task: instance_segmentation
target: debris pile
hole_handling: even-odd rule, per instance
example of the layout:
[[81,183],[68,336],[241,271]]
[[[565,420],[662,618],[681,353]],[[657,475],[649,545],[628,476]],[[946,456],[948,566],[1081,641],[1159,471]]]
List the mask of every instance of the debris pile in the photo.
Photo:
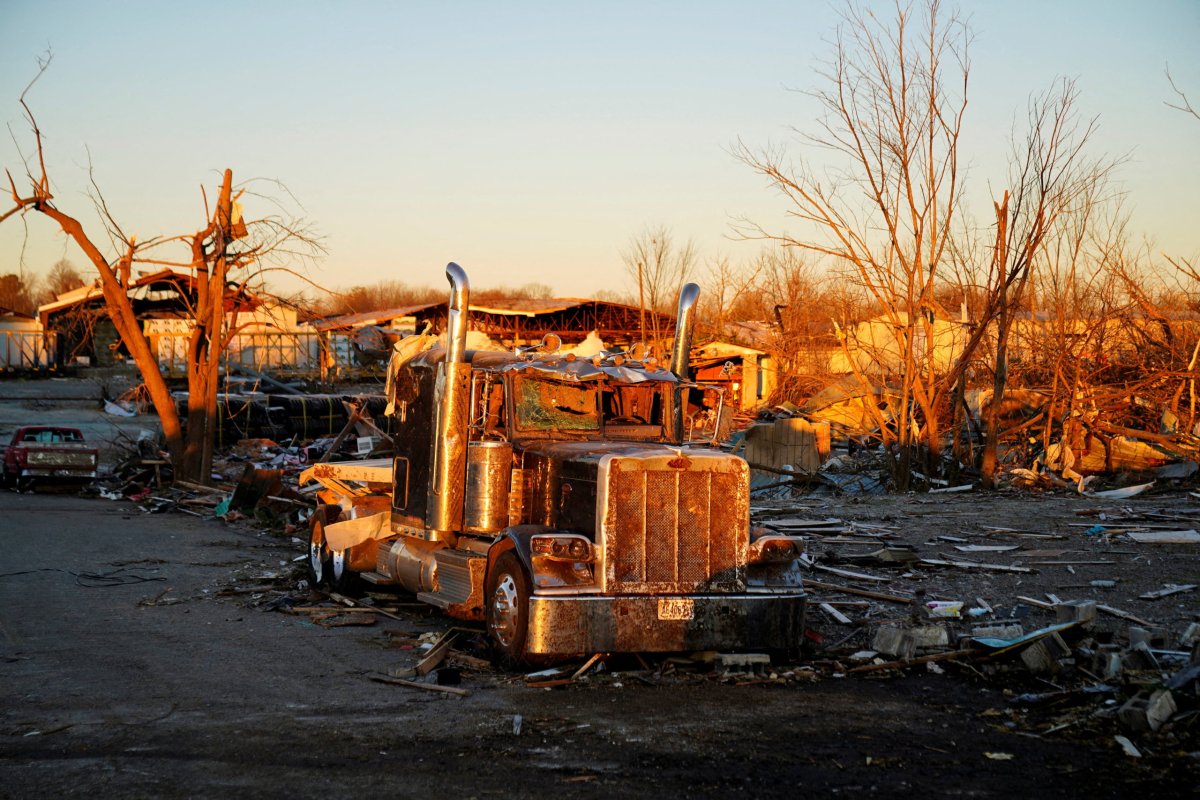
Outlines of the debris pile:
[[[1200,538],[1193,528],[1200,509],[1190,506],[1149,509],[1079,509],[1048,531],[952,522],[964,512],[949,506],[925,512],[931,501],[908,502],[902,514],[920,519],[936,515],[957,533],[944,535],[898,518],[875,522],[796,514],[810,509],[780,504],[761,505],[753,511],[756,525],[809,539],[805,561],[811,645],[804,662],[825,674],[883,677],[918,669],[939,674],[952,669],[971,679],[1004,687],[1023,729],[1043,735],[1085,726],[1090,733],[1125,737],[1124,750],[1146,748],[1146,735],[1163,735],[1150,746],[1170,746],[1176,736],[1195,735],[1200,717],[1200,574]],[[1124,575],[1123,561],[1137,562],[1139,568],[1156,564],[1157,585],[1118,600],[1108,598],[1124,578],[1084,578],[1088,572]],[[1042,593],[1025,587],[1054,587]]]
[[[381,395],[270,395],[246,393],[222,395],[222,435],[239,437],[219,444],[213,458],[212,486],[175,480],[168,455],[149,431],[143,431],[136,441],[124,436],[123,454],[109,475],[98,483],[97,492],[107,499],[126,499],[139,503],[145,511],[153,513],[176,510],[199,516],[214,515],[230,523],[250,517],[266,527],[289,535],[307,528],[309,517],[317,502],[310,496],[316,487],[301,492],[297,487],[297,476],[311,463],[390,456],[392,443],[383,413],[386,403]],[[186,396],[177,399],[186,409]]]

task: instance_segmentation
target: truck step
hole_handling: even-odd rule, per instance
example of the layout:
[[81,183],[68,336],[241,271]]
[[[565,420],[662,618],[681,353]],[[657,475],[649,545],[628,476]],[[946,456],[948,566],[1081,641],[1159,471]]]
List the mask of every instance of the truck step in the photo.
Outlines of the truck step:
[[373,571],[371,572],[360,573],[362,580],[370,584],[377,585],[390,585],[396,583],[386,576],[378,572]]
[[445,610],[453,606],[462,606],[466,604],[479,604],[481,597],[482,577],[487,564],[485,555],[458,550],[445,549],[437,551],[436,558],[437,591],[417,593],[418,600]]

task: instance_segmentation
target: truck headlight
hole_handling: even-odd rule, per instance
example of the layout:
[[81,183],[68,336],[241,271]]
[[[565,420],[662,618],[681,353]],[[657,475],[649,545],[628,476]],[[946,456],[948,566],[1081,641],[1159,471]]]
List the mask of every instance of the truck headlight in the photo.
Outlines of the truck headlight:
[[533,583],[537,587],[580,587],[594,584],[594,550],[591,541],[582,536],[574,534],[539,534],[531,538],[531,558]]
[[531,542],[531,551],[534,556],[555,560],[582,562],[593,562],[593,552],[592,543],[584,537],[576,534],[543,534],[533,536]]
[[750,553],[750,563],[773,563],[788,562],[800,557],[804,553],[803,540],[794,537],[765,535],[752,542]]

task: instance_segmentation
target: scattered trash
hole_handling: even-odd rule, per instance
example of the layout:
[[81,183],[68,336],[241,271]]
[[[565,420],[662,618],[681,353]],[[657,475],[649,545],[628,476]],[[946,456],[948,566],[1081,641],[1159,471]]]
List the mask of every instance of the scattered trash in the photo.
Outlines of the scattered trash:
[[1141,758],[1142,754],[1127,737],[1121,735],[1117,735],[1113,738],[1121,748],[1126,756],[1133,758]]
[[948,601],[932,601],[925,603],[930,617],[941,618],[959,618],[961,614],[963,603],[958,601],[954,602]]

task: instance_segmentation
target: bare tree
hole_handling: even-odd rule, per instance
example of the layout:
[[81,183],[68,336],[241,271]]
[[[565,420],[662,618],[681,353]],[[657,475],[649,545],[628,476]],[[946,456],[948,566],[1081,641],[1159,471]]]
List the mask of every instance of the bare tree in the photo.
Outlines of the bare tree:
[[1168,68],[1166,71],[1166,76],[1173,92],[1177,98],[1174,103],[1165,100],[1165,103],[1168,107],[1185,113],[1200,121],[1200,112],[1193,107],[1187,95],[1176,83]]
[[0,308],[25,314],[32,314],[36,309],[36,303],[35,299],[36,289],[22,274],[12,273],[0,275]]
[[701,321],[711,329],[715,336],[727,337],[726,326],[760,289],[759,282],[763,268],[762,262],[757,261],[746,264],[735,264],[726,256],[721,256],[707,263],[701,282],[703,286],[699,307]]
[[1095,120],[1080,121],[1076,112],[1078,93],[1073,81],[1063,80],[1058,88],[1033,99],[1030,103],[1027,132],[1022,143],[1014,142],[1009,187],[994,204],[996,225],[991,258],[991,274],[984,320],[994,321],[995,333],[991,400],[983,409],[985,440],[981,467],[985,486],[993,486],[998,465],[999,415],[1008,381],[1008,352],[1010,335],[1035,266],[1052,236],[1072,236],[1071,216],[1087,221],[1097,206],[1113,199],[1107,192],[1107,179],[1116,162],[1088,158],[1084,150],[1096,126]]
[[40,296],[43,303],[53,302],[60,295],[85,286],[85,281],[78,270],[68,259],[64,258],[56,262],[43,279]]
[[370,285],[360,285],[344,289],[332,290],[322,295],[314,305],[317,313],[322,316],[332,316],[380,310],[441,301],[443,293],[428,286],[413,286],[397,280],[386,280]]
[[[694,243],[689,239],[681,245],[676,244],[673,234],[664,225],[646,229],[632,238],[621,256],[631,281],[637,288],[639,307],[643,310],[641,328],[642,340],[650,342],[656,358],[662,356],[662,340],[667,332],[659,328],[660,313],[673,313],[672,305],[681,287],[691,277],[697,258]],[[644,314],[646,310],[659,313]]]
[[741,294],[728,313],[731,318],[762,321],[770,324],[769,348],[773,355],[776,368],[775,386],[771,401],[801,403],[831,380],[829,355],[837,346],[835,331],[849,321],[860,319],[863,305],[854,288],[832,280],[818,272],[802,253],[794,249],[771,247],[763,250],[748,269],[756,278],[754,287]]
[[[224,301],[231,294],[236,295],[276,260],[316,255],[321,248],[305,221],[276,215],[248,221],[242,217],[230,170],[226,169],[210,219],[196,234],[155,238],[141,242],[123,230],[105,204],[93,180],[93,193],[103,226],[117,255],[108,258],[78,218],[59,209],[52,192],[40,127],[25,98],[50,63],[48,58],[41,61],[38,74],[19,98],[34,144],[33,154],[26,162],[27,191],[20,191],[11,173],[6,171],[13,205],[0,215],[0,222],[20,214],[38,213],[54,221],[79,248],[98,271],[107,313],[140,373],[161,422],[177,478],[208,482],[211,469],[220,360],[223,350],[236,331],[229,323]],[[136,317],[128,294],[134,265],[142,263],[183,268],[191,271],[194,304],[189,310],[194,324],[188,346],[188,420],[186,441],[174,401]],[[158,255],[168,245],[184,245],[185,254],[180,261]]]
[[[1019,374],[1008,377],[1026,385],[1040,387],[1046,397],[1044,413],[1039,417],[1042,441],[1049,444],[1060,421],[1074,413],[1090,386],[1106,378],[1109,322],[1119,318],[1128,301],[1111,266],[1126,246],[1128,215],[1117,198],[1102,202],[1104,185],[1097,183],[1090,187],[1072,212],[1061,217],[1046,240],[1030,278],[1028,306],[1031,312],[1026,324],[1013,323],[1009,345],[1023,361]],[[1013,431],[995,430],[991,436],[999,443]]]
[[[953,13],[944,13],[939,0],[928,0],[917,13],[911,4],[896,3],[893,19],[885,20],[853,5],[844,10],[832,57],[823,73],[828,86],[810,93],[824,109],[819,132],[803,139],[840,159],[840,167],[823,177],[810,167],[793,168],[780,150],[755,151],[741,143],[736,154],[787,198],[790,216],[804,226],[799,233],[768,231],[752,222],[741,225],[740,232],[749,238],[766,238],[828,258],[866,291],[890,335],[899,366],[897,391],[900,401],[893,429],[878,420],[885,442],[897,444],[894,474],[900,487],[907,486],[910,465],[922,435],[931,452],[940,452],[939,405],[946,384],[937,377],[935,319],[945,315],[936,300],[939,272],[944,263],[960,192],[958,145],[967,99],[969,30]],[[875,379],[860,372],[860,379],[869,384]]]

